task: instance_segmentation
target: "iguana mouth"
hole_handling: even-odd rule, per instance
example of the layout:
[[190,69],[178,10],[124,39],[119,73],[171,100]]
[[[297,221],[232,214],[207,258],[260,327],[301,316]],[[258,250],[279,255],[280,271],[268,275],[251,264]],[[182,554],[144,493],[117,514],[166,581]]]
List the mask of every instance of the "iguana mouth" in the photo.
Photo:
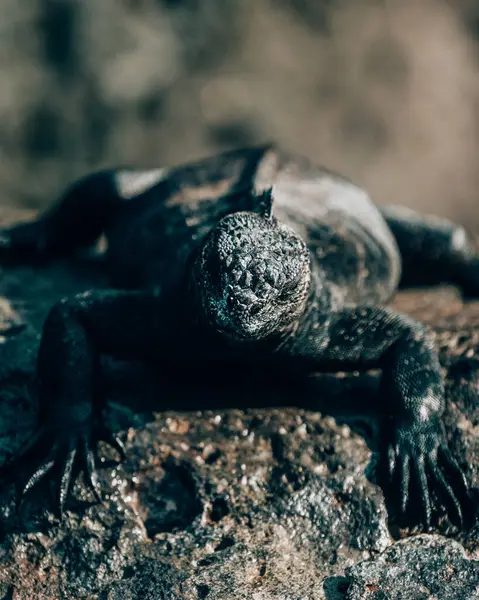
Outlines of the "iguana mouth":
[[248,341],[255,341],[268,335],[272,329],[274,330],[277,324],[277,320],[275,318],[274,322],[268,322],[268,327],[265,329],[265,322],[259,319],[251,320],[244,320],[240,319],[236,320],[233,318],[225,321],[215,323],[215,327],[220,334],[232,341],[239,341],[243,342]]

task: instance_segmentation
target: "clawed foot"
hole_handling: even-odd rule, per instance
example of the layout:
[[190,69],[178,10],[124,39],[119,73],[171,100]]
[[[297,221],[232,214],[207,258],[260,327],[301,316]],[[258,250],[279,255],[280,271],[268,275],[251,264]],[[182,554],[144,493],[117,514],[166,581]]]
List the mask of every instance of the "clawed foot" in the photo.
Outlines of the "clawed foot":
[[17,487],[17,509],[26,494],[48,475],[54,474],[56,482],[56,497],[55,506],[57,515],[61,518],[63,514],[63,509],[74,479],[74,474],[80,470],[84,472],[85,481],[97,502],[101,502],[100,489],[95,466],[96,450],[97,441],[102,440],[109,444],[118,452],[122,461],[125,457],[125,450],[121,441],[113,434],[104,427],[93,434],[89,432],[82,432],[75,435],[70,434],[65,438],[53,435],[50,431],[41,431],[34,436],[17,457],[1,471],[2,478],[14,477]]
[[386,482],[386,495],[397,513],[398,523],[405,525],[419,525],[428,530],[431,526],[434,495],[445,505],[450,521],[461,529],[464,525],[466,513],[471,504],[468,484],[464,474],[449,450],[442,425],[436,424],[419,430],[412,428],[397,429],[393,434],[393,438],[383,457]]

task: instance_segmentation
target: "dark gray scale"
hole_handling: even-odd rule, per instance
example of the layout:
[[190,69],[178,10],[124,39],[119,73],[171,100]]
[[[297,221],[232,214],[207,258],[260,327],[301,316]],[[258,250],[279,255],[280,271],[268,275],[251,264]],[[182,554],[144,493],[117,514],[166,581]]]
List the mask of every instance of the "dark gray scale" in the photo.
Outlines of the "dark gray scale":
[[432,274],[433,283],[442,280],[455,282],[474,295],[479,283],[470,259],[475,253],[464,229],[448,221],[422,215],[401,207],[375,207],[366,192],[342,176],[316,166],[302,158],[288,154],[269,144],[231,151],[187,165],[146,170],[119,168],[89,175],[71,185],[58,203],[38,220],[0,232],[0,247],[16,257],[48,256],[67,253],[92,245],[103,233],[108,240],[107,263],[113,285],[131,288],[153,285],[170,278],[172,272],[182,273],[192,255],[212,228],[227,214],[244,210],[255,210],[255,201],[247,191],[274,188],[273,214],[298,232],[310,248],[312,257],[344,302],[383,302],[390,298],[397,285],[401,272],[405,281],[422,282]]
[[273,185],[273,214],[280,220],[295,229],[307,243],[313,259],[343,302],[383,302],[391,297],[397,286],[400,274],[400,257],[396,243],[385,221],[365,191],[340,175],[315,166],[302,158],[298,158],[275,149],[265,152],[255,175],[255,191],[261,191]]
[[140,172],[118,171],[114,180],[123,203],[107,230],[109,245],[108,260],[115,283],[130,287],[138,287],[164,280],[172,271],[183,273],[191,255],[211,229],[226,215],[238,211],[255,209],[247,192],[250,187],[257,192],[273,187],[273,215],[296,230],[307,243],[314,259],[345,302],[381,302],[389,299],[397,286],[400,269],[399,253],[393,237],[380,213],[363,190],[342,177],[268,146],[229,152],[191,165]]
[[191,256],[211,229],[227,214],[252,208],[251,197],[247,192],[258,163],[267,146],[233,151],[189,165],[146,171],[125,170],[117,171],[112,180],[120,202],[117,209],[112,215],[106,229],[108,244],[107,260],[114,284],[126,287],[140,287],[153,285],[175,276],[182,276]]

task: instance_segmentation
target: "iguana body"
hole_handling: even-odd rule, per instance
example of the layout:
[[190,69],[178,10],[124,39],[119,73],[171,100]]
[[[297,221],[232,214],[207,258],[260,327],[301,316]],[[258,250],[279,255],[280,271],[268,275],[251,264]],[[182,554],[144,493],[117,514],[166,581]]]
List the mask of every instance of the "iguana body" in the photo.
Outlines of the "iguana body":
[[299,373],[382,369],[382,397],[385,415],[383,461],[384,485],[407,523],[431,524],[434,490],[441,496],[452,520],[461,523],[468,492],[465,478],[448,450],[441,419],[444,408],[444,389],[431,335],[421,324],[381,306],[394,294],[402,274],[404,280],[452,281],[470,293],[479,293],[479,262],[463,229],[447,221],[423,217],[406,209],[375,207],[365,192],[342,177],[269,146],[232,151],[191,165],[147,171],[113,170],[91,175],[72,185],[58,205],[34,222],[0,232],[0,243],[7,255],[28,258],[64,255],[94,243],[102,233],[108,240],[105,262],[114,290],[89,292],[58,302],[46,319],[38,358],[37,384],[40,406],[39,435],[23,456],[32,472],[24,487],[26,491],[55,469],[59,472],[58,501],[61,508],[67,496],[74,464],[80,460],[92,489],[97,491],[93,449],[98,438],[117,443],[101,425],[101,404],[95,384],[100,355],[156,362],[161,367],[174,363],[204,365],[214,379],[217,362],[235,364],[240,372],[245,364]]

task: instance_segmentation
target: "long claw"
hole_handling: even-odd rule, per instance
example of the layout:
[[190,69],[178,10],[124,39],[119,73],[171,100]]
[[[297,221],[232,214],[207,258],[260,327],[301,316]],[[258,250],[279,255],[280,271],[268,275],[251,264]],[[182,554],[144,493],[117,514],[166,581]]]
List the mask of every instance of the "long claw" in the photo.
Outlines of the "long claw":
[[435,479],[437,486],[439,492],[448,507],[448,514],[454,514],[454,518],[450,519],[454,522],[461,528],[463,527],[463,515],[461,505],[459,501],[456,497],[451,487],[444,477],[439,467],[434,464],[430,464],[429,469],[431,476]]
[[389,446],[387,451],[388,453],[388,474],[391,479],[393,474],[396,469],[396,454],[391,446]]
[[100,494],[99,486],[97,476],[95,469],[95,459],[94,454],[90,447],[89,448],[89,443],[85,440],[83,443],[83,449],[84,469],[85,467],[84,475],[87,486],[90,490],[94,496],[95,500],[99,503],[103,502],[102,501]]
[[63,510],[70,486],[71,482],[71,477],[77,451],[75,448],[68,450],[60,478],[60,483],[58,489],[57,508],[59,517],[62,518],[63,514]]
[[470,495],[469,490],[469,485],[463,471],[447,448],[441,448],[439,454],[441,462],[453,481],[453,487],[459,491],[465,498],[469,499]]
[[400,508],[401,516],[404,517],[406,513],[409,497],[410,475],[410,459],[407,454],[400,462],[400,481],[399,485],[400,491],[400,502],[399,504]]
[[120,461],[123,462],[126,458],[126,450],[124,445],[120,438],[109,430],[105,428],[101,430],[101,439],[114,448],[118,453],[120,457]]
[[431,525],[431,519],[432,513],[431,502],[429,494],[427,477],[425,470],[424,458],[422,457],[415,463],[414,468],[421,501],[421,507],[423,515],[423,522],[427,529],[429,529]]
[[44,464],[39,467],[28,480],[24,486],[21,492],[20,498],[26,494],[35,486],[51,471],[55,464],[55,460],[51,460]]

